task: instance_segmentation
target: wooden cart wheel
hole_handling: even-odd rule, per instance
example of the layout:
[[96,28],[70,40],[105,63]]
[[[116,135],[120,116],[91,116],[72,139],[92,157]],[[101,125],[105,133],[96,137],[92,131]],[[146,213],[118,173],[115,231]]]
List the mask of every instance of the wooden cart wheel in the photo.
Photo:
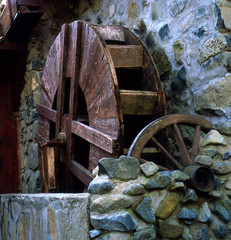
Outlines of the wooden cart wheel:
[[[49,51],[44,70],[41,86],[41,93],[40,102],[36,108],[39,115],[37,140],[39,147],[42,187],[44,192],[55,191],[73,191],[72,175],[76,176],[86,187],[92,179],[91,171],[97,166],[97,161],[103,157],[116,157],[120,154],[124,154],[131,143],[125,139],[124,134],[131,124],[125,121],[126,116],[132,116],[131,121],[136,116],[142,116],[147,120],[139,121],[143,124],[151,121],[159,115],[164,115],[166,111],[164,93],[161,87],[160,79],[153,60],[141,41],[127,29],[119,26],[94,26],[82,21],[76,21],[69,24],[64,24],[60,32]],[[145,125],[140,125],[141,130]]]
[[[133,142],[128,152],[128,156],[132,156],[137,158],[142,162],[146,162],[146,160],[142,158],[142,152],[148,142],[154,144],[159,151],[164,155],[167,162],[167,166],[169,162],[174,165],[174,169],[178,169],[182,170],[186,167],[193,164],[198,153],[199,149],[200,131],[204,131],[206,132],[212,128],[212,124],[206,120],[202,119],[202,118],[191,115],[175,114],[171,114],[158,119],[152,122],[143,129],[137,136]],[[165,146],[157,140],[156,135],[162,130],[169,129],[167,128],[171,128],[181,157],[177,159],[169,152]],[[186,147],[185,143],[180,130],[179,125],[189,126],[194,128],[194,135],[190,154]],[[159,165],[161,170],[169,170],[162,161]]]

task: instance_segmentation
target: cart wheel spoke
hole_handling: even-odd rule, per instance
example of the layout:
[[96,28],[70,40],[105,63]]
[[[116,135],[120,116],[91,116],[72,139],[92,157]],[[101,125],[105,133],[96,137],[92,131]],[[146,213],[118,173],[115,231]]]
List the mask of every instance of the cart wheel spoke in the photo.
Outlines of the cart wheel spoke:
[[161,151],[168,159],[169,160],[179,169],[182,170],[183,168],[183,166],[169,153],[168,152],[163,146],[163,145],[159,143],[156,139],[157,138],[152,137],[151,140]]
[[196,126],[195,128],[193,142],[192,148],[191,157],[192,162],[194,162],[199,150],[200,133],[201,127],[201,126]]
[[192,162],[189,155],[184,142],[183,138],[179,129],[178,125],[176,123],[174,124],[173,125],[174,134],[177,144],[177,145],[181,154],[182,160],[184,164],[184,166],[187,166],[192,164]]

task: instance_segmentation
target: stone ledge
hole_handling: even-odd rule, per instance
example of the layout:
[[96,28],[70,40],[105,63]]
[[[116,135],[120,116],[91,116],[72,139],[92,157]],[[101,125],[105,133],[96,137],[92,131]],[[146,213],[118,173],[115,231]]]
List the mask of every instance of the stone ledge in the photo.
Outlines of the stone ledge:
[[82,193],[80,194],[0,194],[0,230],[2,237],[0,233],[0,239],[17,239],[74,239],[81,240],[85,239],[90,240],[89,231],[89,193]]

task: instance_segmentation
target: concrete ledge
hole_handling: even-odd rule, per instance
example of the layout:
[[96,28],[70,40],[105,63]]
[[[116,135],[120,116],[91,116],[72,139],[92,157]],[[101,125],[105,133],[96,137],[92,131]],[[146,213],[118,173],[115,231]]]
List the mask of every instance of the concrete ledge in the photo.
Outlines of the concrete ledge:
[[89,234],[89,194],[85,193],[79,194],[12,194],[0,195],[0,240],[7,239],[31,240],[50,239],[65,239],[86,240],[90,239]]

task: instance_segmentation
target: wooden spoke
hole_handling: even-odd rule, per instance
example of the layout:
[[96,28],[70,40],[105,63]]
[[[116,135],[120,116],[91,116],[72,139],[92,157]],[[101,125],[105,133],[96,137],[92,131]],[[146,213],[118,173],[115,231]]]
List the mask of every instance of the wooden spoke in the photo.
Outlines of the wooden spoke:
[[54,110],[48,107],[41,104],[37,104],[36,109],[39,114],[44,117],[48,119],[53,122],[56,122],[57,111]]
[[89,185],[89,184],[93,179],[93,178],[90,172],[80,164],[77,161],[71,160],[70,165],[70,169],[73,174],[78,178],[87,186]]
[[156,139],[157,138],[152,137],[151,140],[162,152],[178,169],[183,170],[183,166],[170,154],[168,152]]
[[179,150],[181,154],[182,160],[184,164],[184,166],[187,166],[192,164],[192,162],[189,155],[184,142],[183,138],[179,129],[176,123],[174,125],[173,123],[174,134]]
[[201,126],[196,126],[194,133],[193,143],[192,147],[191,158],[192,162],[194,162],[199,150],[199,146],[200,136]]
[[113,153],[115,150],[116,143],[116,139],[112,138],[112,137],[84,124],[80,122],[76,121],[72,121],[72,132],[77,135],[89,142],[101,148],[110,153]]

